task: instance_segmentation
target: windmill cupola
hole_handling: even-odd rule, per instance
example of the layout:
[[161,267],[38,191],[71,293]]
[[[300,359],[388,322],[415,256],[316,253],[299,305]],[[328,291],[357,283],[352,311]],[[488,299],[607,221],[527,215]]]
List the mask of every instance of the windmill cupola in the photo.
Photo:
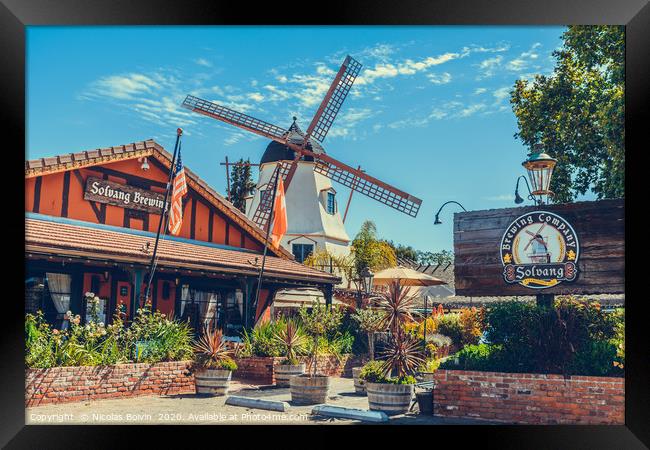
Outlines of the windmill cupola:
[[[286,160],[293,160],[295,157],[295,152],[288,147],[276,141],[271,141],[268,145],[260,161],[261,164]],[[304,133],[299,127],[296,122],[297,118],[293,116],[293,122],[288,129],[286,134],[289,141],[296,145],[302,146],[304,139]],[[300,158],[303,161],[313,161],[313,158],[309,156],[304,156]],[[319,153],[323,151],[321,145],[316,145],[315,153]],[[307,149],[311,150],[311,145],[307,144]]]

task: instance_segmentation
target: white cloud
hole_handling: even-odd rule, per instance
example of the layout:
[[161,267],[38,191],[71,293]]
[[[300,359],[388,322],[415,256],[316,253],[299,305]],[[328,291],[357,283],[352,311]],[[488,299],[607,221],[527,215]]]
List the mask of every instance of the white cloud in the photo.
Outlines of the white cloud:
[[514,194],[502,194],[500,195],[484,197],[483,198],[484,200],[491,201],[514,201]]
[[193,61],[198,65],[206,67],[212,67],[212,63],[206,59],[204,58],[199,58]]
[[498,55],[492,58],[488,58],[482,61],[478,65],[479,71],[481,72],[477,78],[478,79],[488,78],[494,75],[497,69],[501,64],[503,60],[503,55]]
[[446,84],[450,82],[452,78],[451,74],[447,72],[443,72],[442,74],[427,74],[427,78],[434,84],[440,85],[441,84]]
[[446,63],[452,60],[459,58],[461,54],[449,52],[435,57],[430,56],[414,62],[411,58],[399,63],[381,63],[375,64],[374,68],[365,69],[354,83],[361,85],[372,84],[376,79],[391,78],[401,75],[412,75],[426,70],[431,67]]
[[248,93],[247,96],[250,99],[257,102],[262,102],[265,98],[261,93],[257,92],[252,92],[254,93]]
[[160,84],[144,74],[131,73],[131,74],[107,76],[99,79],[92,84],[90,90],[85,94],[91,96],[101,96],[110,97],[116,99],[131,99],[139,94],[150,93],[159,88]]
[[494,90],[493,95],[495,98],[497,103],[501,103],[505,99],[510,97],[510,92],[512,88],[509,86],[505,86]]
[[487,90],[486,88],[476,88],[474,92],[475,95],[479,95],[484,93],[488,91]]

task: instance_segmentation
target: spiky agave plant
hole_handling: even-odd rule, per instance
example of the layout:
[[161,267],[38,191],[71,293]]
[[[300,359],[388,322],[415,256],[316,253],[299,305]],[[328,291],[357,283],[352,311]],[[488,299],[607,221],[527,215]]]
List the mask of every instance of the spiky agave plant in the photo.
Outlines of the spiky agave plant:
[[402,378],[413,374],[425,361],[421,353],[421,346],[419,340],[416,339],[403,332],[394,335],[387,345],[381,356],[384,361],[384,369],[386,374]]
[[298,364],[297,355],[306,343],[306,337],[298,325],[294,320],[290,319],[286,321],[286,325],[275,334],[275,339],[284,349],[286,353],[286,363],[292,365]]
[[378,299],[378,306],[380,310],[384,312],[384,318],[382,324],[384,328],[390,330],[391,334],[396,335],[401,332],[405,324],[414,321],[415,305],[416,297],[410,295],[410,288],[402,286],[398,280],[393,280],[390,284],[387,292],[382,293]]
[[219,329],[212,331],[205,326],[204,332],[194,344],[193,347],[195,354],[195,362],[198,367],[208,369],[217,369],[236,370],[236,364],[232,358],[233,352],[227,345],[226,341],[224,340],[222,331]]

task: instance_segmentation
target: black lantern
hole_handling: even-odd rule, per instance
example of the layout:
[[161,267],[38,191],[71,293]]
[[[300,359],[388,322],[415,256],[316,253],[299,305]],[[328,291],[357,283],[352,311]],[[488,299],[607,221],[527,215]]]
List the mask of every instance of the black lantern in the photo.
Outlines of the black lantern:
[[370,294],[372,287],[374,278],[374,274],[366,267],[362,271],[360,275],[361,282],[362,284],[363,290],[366,294]]
[[527,160],[521,164],[526,168],[532,189],[531,196],[538,196],[538,204],[544,204],[544,198],[554,195],[549,188],[554,169],[558,161],[542,151],[544,147],[540,144],[535,144],[533,152],[529,156]]

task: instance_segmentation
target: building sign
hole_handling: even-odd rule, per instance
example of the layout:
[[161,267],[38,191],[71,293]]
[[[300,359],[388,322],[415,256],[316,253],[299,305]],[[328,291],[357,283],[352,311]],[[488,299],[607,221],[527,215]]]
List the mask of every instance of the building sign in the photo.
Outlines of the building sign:
[[576,279],[578,272],[577,264],[579,255],[579,244],[577,235],[571,225],[559,215],[548,211],[532,211],[518,217],[508,226],[501,239],[500,256],[503,267],[503,277],[507,283],[517,283],[523,286],[534,289],[543,289],[555,286],[562,282],[571,282]]
[[529,296],[543,293],[556,295],[621,294],[625,292],[625,206],[623,198],[593,201],[545,205],[542,212],[539,206],[530,206],[462,212],[454,213],[454,288],[456,296],[479,297],[492,297]]
[[87,177],[84,195],[84,199],[126,208],[144,211],[152,213],[160,214],[164,204],[164,195],[160,193],[93,177]]

